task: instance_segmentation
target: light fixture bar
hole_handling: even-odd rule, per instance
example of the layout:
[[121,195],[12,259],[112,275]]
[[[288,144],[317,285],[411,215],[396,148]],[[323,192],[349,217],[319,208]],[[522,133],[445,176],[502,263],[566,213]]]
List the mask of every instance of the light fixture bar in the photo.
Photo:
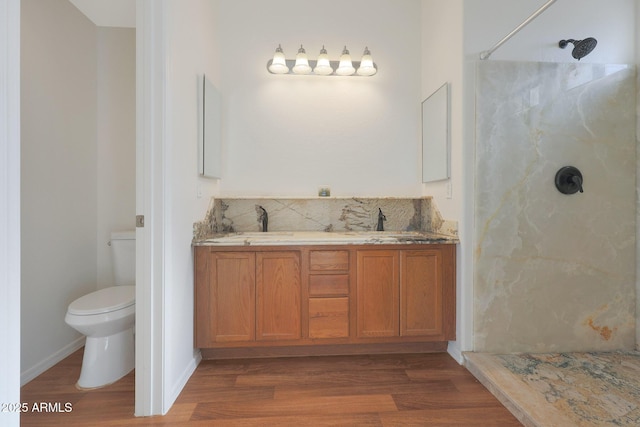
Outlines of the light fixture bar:
[[[295,66],[296,60],[287,59],[285,60],[286,64],[289,69],[289,72],[283,73],[274,73],[269,69],[274,59],[270,59],[266,65],[267,70],[272,74],[289,74],[294,75],[295,73],[291,70]],[[326,76],[333,76],[344,77],[336,74],[335,71],[338,67],[340,61],[336,60],[329,60],[330,64],[334,71],[334,72]],[[314,70],[318,61],[309,59],[308,62],[312,70]],[[356,70],[360,67],[361,61],[352,61],[353,66]],[[368,77],[354,73],[350,77]],[[318,76],[320,74],[316,74],[312,71],[306,75],[314,75]],[[373,66],[377,71],[377,66],[374,61]]]
[[352,61],[349,51],[345,45],[339,60],[330,61],[327,56],[327,51],[323,45],[317,60],[309,60],[303,46],[301,44],[295,59],[286,59],[283,51],[281,45],[278,45],[273,57],[267,63],[267,70],[272,74],[288,74],[305,75],[328,76],[339,76],[343,77],[350,76],[370,77],[376,74],[378,70],[377,66],[373,61],[368,47],[365,47],[361,61]]

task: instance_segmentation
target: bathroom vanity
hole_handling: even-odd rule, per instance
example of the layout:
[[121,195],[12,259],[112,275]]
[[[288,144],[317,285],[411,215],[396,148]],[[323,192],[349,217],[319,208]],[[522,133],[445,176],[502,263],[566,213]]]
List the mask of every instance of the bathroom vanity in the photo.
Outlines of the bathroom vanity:
[[445,351],[449,340],[455,340],[455,239],[422,232],[270,232],[266,233],[229,233],[194,242],[195,262],[195,346],[201,348],[204,358],[247,357],[260,356]]

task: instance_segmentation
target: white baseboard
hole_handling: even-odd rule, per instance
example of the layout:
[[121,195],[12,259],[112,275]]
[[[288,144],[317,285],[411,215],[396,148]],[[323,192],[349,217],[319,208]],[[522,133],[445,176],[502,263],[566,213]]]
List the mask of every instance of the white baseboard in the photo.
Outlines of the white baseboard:
[[450,341],[448,344],[447,351],[458,363],[462,365],[464,362],[464,358],[461,350],[457,341]]
[[51,355],[25,371],[21,372],[21,387],[23,386],[76,351],[84,346],[85,340],[85,336],[81,336],[55,353]]
[[193,357],[187,365],[184,370],[182,375],[178,379],[178,380],[172,388],[171,393],[165,401],[163,407],[163,411],[162,415],[166,415],[171,408],[174,403],[192,375],[194,373],[202,358],[201,352],[198,350],[194,351]]

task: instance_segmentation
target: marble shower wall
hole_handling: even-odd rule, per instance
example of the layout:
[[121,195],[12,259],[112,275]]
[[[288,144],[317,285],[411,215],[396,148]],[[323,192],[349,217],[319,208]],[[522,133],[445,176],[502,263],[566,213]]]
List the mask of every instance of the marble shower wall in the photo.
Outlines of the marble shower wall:
[[[637,172],[636,181],[636,350],[640,352],[640,263],[638,260],[640,256],[640,174]],[[636,72],[636,144],[637,149],[640,149],[640,73]],[[640,156],[637,152],[636,159],[636,171],[640,170]]]
[[[476,121],[476,162],[474,316],[475,352],[535,352],[633,349],[635,344],[636,136],[636,75],[634,66],[568,63],[564,64],[485,61],[477,64]],[[584,193],[565,195],[556,190],[554,180],[557,170],[568,164],[580,168],[584,178]]]
[[386,217],[383,228],[388,231],[422,231],[457,236],[457,222],[443,220],[430,197],[420,198],[318,198],[308,199],[262,198],[227,198],[213,199],[205,220],[194,225],[194,239],[201,239],[216,233],[239,232],[253,232],[262,230],[257,206],[263,206],[269,214],[268,231],[372,231],[376,229],[379,208]]

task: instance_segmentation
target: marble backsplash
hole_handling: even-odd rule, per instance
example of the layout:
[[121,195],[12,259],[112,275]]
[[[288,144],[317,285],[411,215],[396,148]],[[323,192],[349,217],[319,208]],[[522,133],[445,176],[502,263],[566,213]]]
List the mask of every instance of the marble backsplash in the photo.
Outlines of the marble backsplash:
[[[635,340],[636,132],[636,67],[627,65],[486,61],[478,63],[476,102],[476,165],[474,307],[474,349],[485,352],[543,352],[633,349]],[[583,175],[584,194],[563,195],[555,187],[555,174],[563,166],[579,167]]]
[[200,240],[219,233],[240,232],[252,232],[261,231],[259,205],[268,212],[268,231],[375,231],[378,221],[379,208],[385,216],[384,227],[385,231],[421,231],[457,237],[457,222],[444,220],[437,209],[431,197],[415,198],[317,198],[302,199],[291,198],[222,198],[211,199],[209,209],[204,220],[194,224],[194,240]]

